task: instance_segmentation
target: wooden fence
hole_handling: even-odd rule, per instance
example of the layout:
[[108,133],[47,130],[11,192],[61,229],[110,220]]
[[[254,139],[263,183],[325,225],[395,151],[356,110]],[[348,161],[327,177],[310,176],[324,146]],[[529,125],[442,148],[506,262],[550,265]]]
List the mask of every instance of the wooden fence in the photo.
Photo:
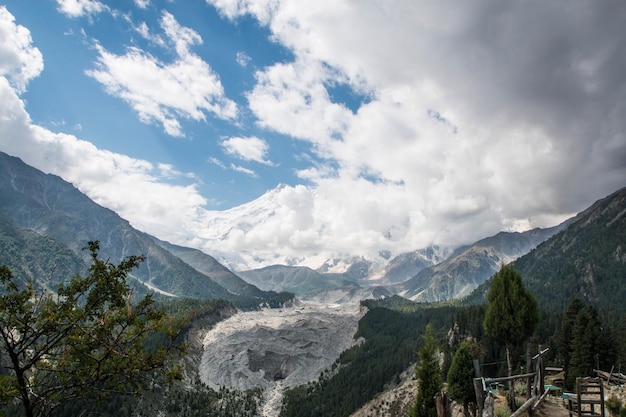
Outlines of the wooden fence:
[[[475,390],[478,415],[482,416],[486,403],[488,407],[493,407],[493,401],[491,397],[491,388],[493,385],[514,380],[527,380],[527,401],[510,416],[513,417],[518,417],[528,410],[535,410],[548,393],[544,388],[544,379],[545,369],[542,355],[546,353],[549,349],[541,350],[531,359],[534,364],[534,372],[504,377],[489,378],[477,376],[474,380],[474,386]],[[479,373],[479,368],[475,362],[476,373]],[[489,410],[492,416],[494,415],[493,410]]]

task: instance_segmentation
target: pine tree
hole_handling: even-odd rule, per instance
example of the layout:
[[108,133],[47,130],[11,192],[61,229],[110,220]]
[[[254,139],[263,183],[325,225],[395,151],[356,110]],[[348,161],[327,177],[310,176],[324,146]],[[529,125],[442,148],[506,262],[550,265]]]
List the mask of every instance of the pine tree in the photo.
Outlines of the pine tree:
[[455,353],[449,370],[447,375],[448,391],[450,398],[459,403],[463,404],[464,416],[469,417],[469,404],[475,402],[475,395],[473,383],[474,373],[473,359],[469,342],[463,341]]
[[574,298],[565,310],[558,339],[559,347],[559,352],[564,368],[567,368],[570,362],[571,354],[571,345],[573,329],[575,324],[578,313],[585,307],[584,303],[578,298]]
[[418,351],[419,361],[416,367],[416,377],[418,381],[418,391],[415,404],[411,414],[412,417],[431,417],[436,415],[436,409],[435,396],[442,388],[441,372],[432,325],[428,324],[426,328],[423,347]]
[[[513,376],[513,365],[511,355],[511,351],[514,345],[522,342],[533,333],[538,320],[539,314],[537,304],[533,296],[525,289],[521,276],[512,265],[505,265],[494,275],[488,295],[488,305],[484,322],[486,332],[498,340],[504,343],[506,351],[508,370],[508,375]],[[510,380],[508,401],[511,411],[516,409],[513,386]]]

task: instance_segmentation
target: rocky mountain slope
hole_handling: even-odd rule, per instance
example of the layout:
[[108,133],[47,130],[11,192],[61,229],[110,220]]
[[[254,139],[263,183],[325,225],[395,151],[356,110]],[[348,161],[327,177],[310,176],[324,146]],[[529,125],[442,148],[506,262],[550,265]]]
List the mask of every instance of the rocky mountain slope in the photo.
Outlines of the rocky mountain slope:
[[567,228],[515,262],[515,266],[521,273],[528,286],[533,289],[540,303],[553,303],[558,299],[562,308],[575,296],[598,307],[623,311],[626,294],[626,188],[622,188],[609,196],[596,202],[588,209],[578,214]]
[[[623,188],[600,200],[568,221],[565,228],[514,262],[526,285],[542,306],[560,311],[575,297],[608,311],[612,310],[623,314],[623,302],[626,297],[626,254],[626,188]],[[463,301],[468,304],[485,303],[489,285],[488,280]]]
[[403,282],[415,276],[420,271],[428,267],[439,264],[449,258],[453,252],[452,248],[447,248],[433,245],[426,248],[417,250],[412,252],[399,255],[392,259],[386,267],[384,276],[382,282],[391,284]]
[[332,304],[352,302],[357,302],[363,299],[385,296],[392,294],[382,286],[359,285],[356,279],[350,279],[350,274],[339,274],[321,273],[306,267],[275,265],[260,269],[238,272],[241,277],[262,289],[270,291],[285,291],[293,293],[300,299],[314,302]]
[[416,301],[438,301],[466,296],[495,273],[502,265],[510,262],[526,254],[539,244],[567,226],[567,221],[563,224],[549,229],[535,229],[521,233],[501,232],[494,236],[483,239],[467,247],[461,248],[456,251],[445,261],[433,266],[425,268],[417,273],[414,277],[395,287],[391,290],[407,298]]
[[[256,286],[247,282],[232,272],[212,257],[199,250],[176,245],[151,237],[154,242],[161,247],[179,258],[200,272],[208,276],[231,293],[235,295],[251,297],[261,299],[270,295]],[[274,290],[270,288],[268,291]]]
[[[116,263],[130,255],[145,255],[147,260],[132,273],[141,290],[153,289],[163,294],[203,299],[219,298],[233,301],[243,306],[255,306],[275,297],[274,293],[262,293],[240,295],[228,290],[213,280],[211,271],[201,272],[159,245],[148,235],[135,229],[125,220],[112,211],[98,205],[70,184],[57,176],[45,174],[25,164],[19,159],[0,152],[0,214],[4,216],[6,248],[16,245],[29,232],[48,238],[73,253],[84,262],[88,262],[88,253],[82,250],[91,239],[100,241],[100,256]],[[53,265],[41,266],[39,275],[34,278],[43,280],[60,261]],[[40,256],[50,257],[47,246],[38,245],[39,253],[31,253],[33,259]],[[230,278],[234,280],[233,276],[226,277],[220,267],[214,267],[216,279]],[[79,273],[84,271],[84,267],[74,272]]]
[[357,259],[345,273],[324,273],[304,267],[278,265],[254,270],[238,272],[240,276],[261,289],[292,292],[302,299],[324,302],[340,302],[398,294],[415,301],[438,301],[461,297],[467,295],[495,273],[503,263],[508,263],[527,253],[539,244],[566,226],[567,222],[561,225],[547,229],[535,229],[521,233],[502,232],[456,250],[434,246],[398,256],[390,261],[383,276],[373,280],[369,275],[369,263],[364,259]]

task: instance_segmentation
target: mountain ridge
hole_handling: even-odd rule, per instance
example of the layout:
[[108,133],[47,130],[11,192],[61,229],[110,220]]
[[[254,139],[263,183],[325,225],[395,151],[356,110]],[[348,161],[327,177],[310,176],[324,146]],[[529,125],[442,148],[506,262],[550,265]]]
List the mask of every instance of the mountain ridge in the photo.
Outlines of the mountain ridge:
[[566,227],[569,223],[567,221],[555,227],[543,229],[534,229],[524,232],[500,232],[493,236],[482,239],[471,245],[458,249],[446,260],[438,264],[423,269],[410,279],[395,287],[398,294],[414,301],[439,301],[462,297],[467,295],[493,275],[499,269],[502,264],[506,264],[526,254],[539,244]]
[[[551,237],[531,251],[512,263],[520,273],[525,284],[543,306],[548,306],[557,311],[564,309],[574,297],[601,308],[605,311],[612,311],[618,316],[623,316],[623,301],[626,297],[626,288],[624,281],[626,273],[626,192],[626,186],[599,200],[567,221],[567,227]],[[465,304],[479,304],[485,302],[491,280],[487,280],[461,301]]]
[[110,210],[95,203],[71,184],[57,176],[44,173],[26,164],[18,158],[0,152],[0,213],[12,222],[15,227],[45,236],[65,246],[83,260],[88,262],[88,254],[81,249],[90,241],[100,241],[100,256],[117,263],[129,255],[144,255],[147,259],[130,275],[145,287],[158,289],[162,293],[201,299],[223,299],[249,306],[264,303],[266,297],[273,298],[276,294],[258,293],[264,296],[237,296],[213,280],[206,274],[202,273],[154,242],[151,236],[132,227],[129,222]]

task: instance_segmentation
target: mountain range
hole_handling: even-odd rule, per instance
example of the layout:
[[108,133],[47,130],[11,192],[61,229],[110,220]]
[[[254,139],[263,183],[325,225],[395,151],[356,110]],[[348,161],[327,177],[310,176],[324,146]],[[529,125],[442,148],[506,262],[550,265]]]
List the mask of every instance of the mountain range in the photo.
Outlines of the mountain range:
[[[100,241],[102,257],[118,262],[127,256],[141,254],[147,259],[132,275],[134,285],[141,291],[154,291],[163,295],[204,299],[221,298],[249,308],[265,304],[278,304],[290,298],[292,293],[302,299],[328,303],[338,303],[398,294],[413,301],[438,301],[467,296],[482,285],[504,264],[519,259],[516,263],[534,277],[542,274],[554,264],[536,248],[550,244],[554,248],[575,248],[588,242],[564,244],[564,240],[575,240],[583,218],[587,226],[603,216],[597,215],[584,217],[585,212],[555,227],[524,232],[502,232],[469,245],[458,248],[431,246],[393,257],[380,255],[388,260],[383,267],[357,254],[348,257],[327,259],[318,269],[294,265],[270,265],[257,269],[233,272],[212,256],[199,250],[169,243],[136,229],[112,211],[97,204],[60,177],[43,173],[4,153],[0,154],[0,264],[8,265],[26,277],[53,283],[68,276],[86,271],[88,256],[82,249],[90,239]],[[580,257],[561,267],[564,271],[569,269],[595,271],[597,265]],[[613,213],[614,219],[602,220],[612,229],[624,230],[621,213]],[[612,206],[623,209],[622,190],[611,197]],[[622,259],[625,245],[613,244],[616,258]],[[606,231],[598,226],[598,230],[590,234],[589,238],[606,235]],[[587,291],[596,293],[599,287],[593,284]],[[599,201],[589,211],[602,205]],[[259,206],[254,209],[260,213],[264,209]],[[621,234],[616,241],[625,242]]]

